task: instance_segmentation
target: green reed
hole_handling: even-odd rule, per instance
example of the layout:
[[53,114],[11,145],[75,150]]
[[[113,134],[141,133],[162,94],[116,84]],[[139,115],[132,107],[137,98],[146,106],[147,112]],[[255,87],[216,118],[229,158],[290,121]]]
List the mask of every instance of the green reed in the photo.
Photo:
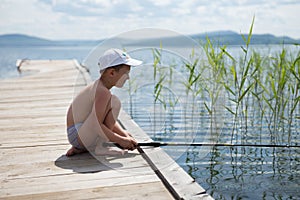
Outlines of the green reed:
[[208,99],[209,103],[204,102],[204,106],[208,112],[210,119],[210,131],[212,136],[217,137],[219,136],[219,130],[218,124],[221,119],[220,118],[221,112],[220,114],[220,109],[224,109],[220,105],[224,99],[223,100],[224,86],[224,80],[226,75],[225,62],[225,57],[230,55],[226,51],[226,46],[220,47],[220,49],[218,52],[212,44],[208,37],[204,46],[204,50],[207,62],[204,64],[203,68],[207,71],[206,75],[206,79],[204,82],[204,89],[205,95]]
[[186,94],[192,93],[193,97],[195,97],[199,94],[201,90],[197,87],[200,85],[195,83],[199,80],[199,79],[201,75],[198,70],[199,66],[198,67],[199,58],[195,58],[194,50],[192,50],[192,52],[190,56],[190,60],[184,63],[185,66],[187,70],[187,78],[185,82],[183,83],[186,89]]
[[[299,51],[296,57],[288,56],[287,51],[283,48],[281,52],[271,57],[262,55],[255,51],[251,51],[250,47],[254,22],[254,17],[247,37],[242,35],[245,45],[241,47],[243,55],[237,59],[228,53],[225,46],[214,47],[208,37],[204,48],[205,54],[208,65],[202,65],[201,67],[211,71],[209,77],[214,84],[208,88],[209,83],[206,80],[205,89],[206,95],[210,100],[210,104],[204,103],[204,105],[210,115],[218,97],[223,88],[226,92],[226,97],[227,103],[223,106],[228,112],[227,116],[232,115],[233,124],[232,128],[231,141],[236,135],[236,138],[240,137],[243,143],[243,138],[247,138],[248,127],[260,126],[260,130],[267,123],[271,137],[271,143],[282,142],[282,135],[277,134],[286,132],[286,126],[289,134],[288,141],[290,144],[291,139],[290,135],[293,121],[299,119],[295,113],[299,104],[300,99],[299,94],[300,81],[299,62],[300,64]],[[203,81],[197,83],[203,85]],[[296,55],[292,51],[291,55]]]
[[[252,36],[252,32],[255,18],[253,16],[253,18],[247,38],[246,37],[242,35],[242,37],[245,43],[245,47],[241,47],[244,53],[244,58],[240,60],[239,72],[238,74],[235,67],[232,68],[234,76],[235,96],[234,103],[236,104],[235,109],[234,128],[236,128],[236,123],[239,117],[240,121],[241,126],[242,125],[246,132],[247,132],[247,128],[248,108],[248,98],[244,98],[249,95],[251,90],[253,85],[254,85],[252,77],[255,73],[257,68],[252,71],[251,73],[251,69],[253,61],[252,57],[251,56],[249,60],[248,58],[249,54],[249,49]],[[239,116],[238,114],[239,111]]]
[[[277,141],[274,141],[276,132],[280,128],[284,128],[283,124],[284,116],[284,112],[290,97],[284,93],[286,93],[285,89],[288,81],[289,76],[288,71],[288,66],[286,60],[286,52],[284,48],[279,56],[274,58],[271,67],[273,73],[268,73],[266,80],[267,89],[271,88],[271,93],[269,93],[268,97],[263,97],[272,112],[270,116],[269,128],[272,133],[272,141],[270,141],[274,143]],[[268,92],[266,90],[266,95]]]
[[153,80],[155,85],[154,88],[154,93],[155,99],[153,103],[153,124],[154,128],[153,133],[154,131],[154,137],[156,133],[156,120],[157,122],[156,115],[156,105],[157,101],[159,98],[161,92],[162,86],[163,81],[164,77],[159,77],[160,79],[161,80],[157,82],[157,76],[159,76],[161,61],[162,51],[161,47],[160,49],[155,49],[157,48],[153,49],[152,50],[152,54],[154,59],[153,66]]
[[[294,113],[297,107],[297,105],[299,105],[300,98],[299,94],[300,86],[300,51],[299,51],[296,58],[291,60],[289,63],[290,63],[290,67],[289,69],[294,79],[293,81],[289,83],[289,89],[291,93],[291,99],[292,97],[291,103],[288,121],[289,126],[289,130],[288,132],[290,133],[291,131],[291,125],[293,121],[293,119]],[[289,133],[288,143],[290,143],[292,141]],[[300,119],[300,116],[296,117],[296,118]]]
[[136,92],[138,88],[136,81],[136,78],[131,78],[127,81],[128,83],[128,89],[127,89],[129,96],[129,115],[132,116],[133,116],[133,105],[134,107],[133,98],[133,94],[136,93]]
[[162,48],[161,46],[160,49],[155,49],[157,48],[152,49],[152,53],[154,58],[153,66],[153,70],[154,88],[154,104],[156,104],[158,100],[161,104],[163,104],[163,106],[166,110],[166,102],[163,97],[162,90],[164,86],[166,77],[167,76],[164,72],[163,67],[161,66]]
[[[152,54],[154,59],[153,66],[153,81],[154,86],[153,93],[154,99],[153,103],[154,119],[154,128],[156,125],[156,111],[158,111],[159,116],[159,120],[162,121],[164,116],[164,112],[169,113],[167,114],[171,116],[174,111],[174,109],[177,104],[179,100],[177,97],[172,94],[172,90],[170,89],[173,83],[173,69],[176,65],[168,64],[167,66],[163,66],[162,61],[161,63],[163,54],[162,44],[160,44],[160,48],[158,49],[156,48],[152,49]],[[169,88],[165,86],[168,84]],[[156,130],[153,131],[156,132]]]
[[[268,60],[265,56],[261,56],[258,52],[254,51],[253,51],[251,57],[252,55],[252,65],[256,70],[252,77],[254,82],[253,89],[251,90],[252,100],[251,104],[252,110],[252,112],[250,124],[252,126],[258,125],[260,127],[259,132],[263,131],[262,130],[264,115],[267,109],[263,106],[263,98],[262,96],[264,92],[264,87],[261,87],[261,80],[263,80],[264,72],[263,67],[261,66],[265,66],[269,64]],[[261,134],[260,137],[261,139]]]
[[[299,95],[300,85],[300,52],[290,52],[283,46],[281,51],[271,56],[260,53],[251,49],[251,40],[255,17],[254,16],[247,36],[242,35],[245,44],[241,47],[242,55],[237,58],[228,53],[227,46],[214,46],[214,42],[207,38],[205,44],[202,44],[204,52],[204,57],[196,56],[194,50],[191,51],[189,60],[184,62],[183,65],[185,80],[182,84],[186,95],[187,100],[191,105],[185,105],[185,120],[189,116],[194,119],[195,114],[203,116],[204,112],[210,116],[210,128],[215,127],[214,123],[218,121],[217,117],[220,115],[220,112],[226,112],[226,120],[232,120],[231,142],[235,137],[238,142],[246,142],[249,134],[257,136],[261,138],[265,127],[268,128],[271,143],[291,143],[295,125],[299,124],[300,117],[299,116],[300,111],[299,104],[300,99]],[[173,70],[177,67],[183,66],[162,66],[161,61],[162,53],[162,49],[153,49],[153,72],[154,88],[153,92],[154,96],[154,104],[158,102],[165,109],[174,106],[178,103],[178,99],[173,99],[165,95],[167,84],[170,89],[173,83]],[[204,108],[199,111],[193,108],[198,107]],[[248,133],[249,129],[253,132]],[[192,106],[190,110],[188,106]]]
[[291,126],[292,126],[294,116],[294,112],[298,105],[299,101],[299,75],[297,71],[299,71],[299,51],[296,58],[288,54],[287,50],[284,47],[279,53],[274,56],[270,58],[270,66],[269,70],[265,72],[267,74],[265,78],[264,83],[260,83],[264,89],[263,98],[270,112],[267,119],[268,125],[271,135],[271,142],[275,143],[278,142],[284,142],[281,133],[286,132],[286,128],[289,135],[288,138],[288,143],[290,143]]
[[[188,99],[191,94],[192,100],[191,98],[192,104],[192,112],[194,112],[194,106],[196,97],[200,94],[201,90],[200,84],[201,85],[199,80],[201,75],[198,70],[199,66],[198,67],[199,62],[199,58],[194,58],[194,52],[193,50],[190,56],[190,60],[186,62],[184,62],[184,65],[187,71],[187,77],[185,81],[183,83],[185,87],[186,96]],[[186,102],[186,106],[188,105],[187,103],[191,100],[187,99]],[[185,110],[186,113],[187,109],[187,107]],[[193,115],[195,113],[192,113],[192,117]]]

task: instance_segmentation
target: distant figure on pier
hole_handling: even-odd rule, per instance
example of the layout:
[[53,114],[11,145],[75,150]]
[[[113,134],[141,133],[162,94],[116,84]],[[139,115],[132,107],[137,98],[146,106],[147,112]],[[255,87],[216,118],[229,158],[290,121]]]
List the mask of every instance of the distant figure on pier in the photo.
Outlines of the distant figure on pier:
[[[121,106],[121,102],[116,96],[111,94],[110,90],[113,86],[122,87],[128,78],[131,66],[137,66],[142,64],[142,61],[131,58],[128,54],[118,49],[109,49],[99,58],[100,75],[99,79],[94,82],[81,91],[75,98],[68,109],[67,116],[67,127],[68,139],[72,147],[67,151],[66,155],[69,156],[88,151],[93,152],[98,155],[124,154],[126,150],[135,150],[138,142],[125,130],[121,127],[117,120]],[[103,146],[103,143],[108,141],[118,143],[124,150],[113,147],[107,147]]]

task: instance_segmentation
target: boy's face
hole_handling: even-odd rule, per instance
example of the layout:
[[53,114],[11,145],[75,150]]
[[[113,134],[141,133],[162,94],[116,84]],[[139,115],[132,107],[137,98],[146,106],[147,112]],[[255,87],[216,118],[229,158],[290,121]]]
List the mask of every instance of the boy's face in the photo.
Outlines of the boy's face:
[[123,67],[122,67],[117,71],[116,72],[116,82],[115,86],[119,88],[123,87],[124,83],[125,85],[126,80],[130,79],[129,78],[130,66],[128,65],[123,65]]

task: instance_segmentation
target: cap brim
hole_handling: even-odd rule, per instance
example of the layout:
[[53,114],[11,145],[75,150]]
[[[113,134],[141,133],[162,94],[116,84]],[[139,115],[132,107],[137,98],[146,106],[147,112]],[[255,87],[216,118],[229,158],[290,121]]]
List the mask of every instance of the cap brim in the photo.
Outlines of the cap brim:
[[124,64],[132,66],[138,66],[142,64],[143,62],[144,61],[134,59],[132,58],[131,58],[127,60],[125,64],[124,62]]

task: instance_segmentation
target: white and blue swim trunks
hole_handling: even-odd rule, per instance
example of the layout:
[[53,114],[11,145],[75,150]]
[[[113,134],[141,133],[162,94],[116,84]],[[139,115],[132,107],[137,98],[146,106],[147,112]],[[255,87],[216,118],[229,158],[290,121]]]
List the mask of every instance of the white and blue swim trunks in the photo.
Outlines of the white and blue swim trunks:
[[79,143],[78,138],[78,132],[83,123],[79,123],[75,124],[67,128],[68,138],[70,144],[77,149],[82,150],[86,148],[84,147]]

